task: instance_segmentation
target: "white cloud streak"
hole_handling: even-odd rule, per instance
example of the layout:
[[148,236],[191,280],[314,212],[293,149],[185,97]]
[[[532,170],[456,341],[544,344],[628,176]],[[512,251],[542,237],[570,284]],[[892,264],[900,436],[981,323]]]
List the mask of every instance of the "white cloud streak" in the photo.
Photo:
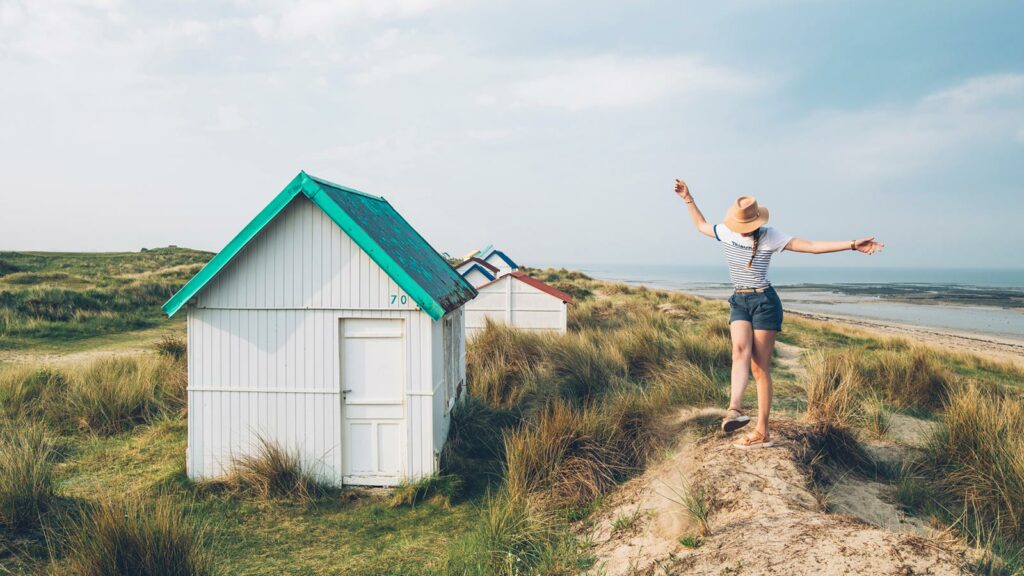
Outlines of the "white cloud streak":
[[647,58],[604,55],[577,59],[544,61],[532,66],[544,70],[527,79],[513,83],[509,91],[513,104],[560,109],[572,112],[601,109],[624,108],[642,106],[668,98],[687,98],[722,93],[736,93],[748,90],[758,84],[755,79],[732,70],[708,64],[696,56],[656,57]]

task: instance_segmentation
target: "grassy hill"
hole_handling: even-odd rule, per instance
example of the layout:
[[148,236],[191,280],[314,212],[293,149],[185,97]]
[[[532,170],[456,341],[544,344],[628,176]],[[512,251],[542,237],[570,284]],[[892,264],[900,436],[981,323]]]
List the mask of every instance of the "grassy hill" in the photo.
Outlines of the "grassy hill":
[[[566,335],[537,335],[492,325],[468,347],[468,398],[456,408],[440,476],[392,491],[320,487],[291,455],[269,444],[257,458],[237,462],[234,474],[220,482],[192,483],[183,468],[186,443],[184,323],[164,320],[158,306],[212,255],[181,248],[130,254],[0,253],[0,342],[18,354],[0,369],[0,574],[117,574],[148,565],[151,574],[575,574],[601,566],[604,560],[587,535],[621,485],[660,461],[679,439],[717,435],[714,414],[676,426],[678,413],[722,406],[731,362],[726,306],[683,294],[604,282],[562,269],[529,271],[574,296]],[[1024,373],[1010,366],[817,322],[788,320],[780,339],[792,356],[776,358],[776,414],[807,423],[805,463],[822,494],[854,476],[888,487],[902,514],[945,528],[988,551],[971,569],[1006,574],[1019,567],[1024,536],[1024,430],[1021,417]],[[914,446],[902,444],[888,429],[909,418],[928,424],[933,433]],[[713,526],[718,510],[693,487],[682,497]],[[879,461],[869,449],[879,443],[895,448],[896,460]],[[695,533],[679,539],[680,554],[704,537]],[[614,529],[628,532],[637,520],[615,517]],[[75,355],[88,342],[90,355]]]
[[212,253],[180,248],[160,248],[137,253],[103,253],[87,254],[31,252],[0,252],[0,349],[17,349],[35,346],[51,346],[164,325],[168,321],[159,309],[162,304],[212,257]]

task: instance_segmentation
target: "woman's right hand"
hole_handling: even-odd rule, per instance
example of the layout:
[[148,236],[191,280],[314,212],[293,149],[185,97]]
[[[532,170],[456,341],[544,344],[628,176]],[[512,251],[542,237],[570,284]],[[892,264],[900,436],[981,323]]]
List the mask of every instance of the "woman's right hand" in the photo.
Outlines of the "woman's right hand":
[[684,201],[689,202],[693,201],[692,195],[689,190],[688,187],[684,181],[676,178],[675,183],[675,193],[681,197]]

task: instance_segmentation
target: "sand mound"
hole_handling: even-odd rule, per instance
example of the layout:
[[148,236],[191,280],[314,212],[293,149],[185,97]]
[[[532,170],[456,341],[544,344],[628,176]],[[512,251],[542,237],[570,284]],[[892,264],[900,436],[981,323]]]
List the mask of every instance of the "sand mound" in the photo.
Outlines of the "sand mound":
[[[641,574],[765,574],[798,575],[865,574],[964,574],[966,562],[963,548],[948,539],[922,537],[928,528],[902,518],[898,509],[882,499],[884,488],[868,481],[843,476],[835,492],[851,496],[829,507],[846,513],[826,512],[827,496],[812,483],[810,470],[805,464],[809,426],[781,419],[773,432],[774,448],[755,450],[732,449],[730,439],[717,434],[700,439],[686,438],[672,455],[617,490],[589,529],[598,560],[591,573],[610,576]],[[709,532],[694,549],[681,543],[682,538],[700,535],[700,527],[681,503],[687,486],[703,486],[710,504]],[[683,418],[707,418],[705,413],[685,412]]]

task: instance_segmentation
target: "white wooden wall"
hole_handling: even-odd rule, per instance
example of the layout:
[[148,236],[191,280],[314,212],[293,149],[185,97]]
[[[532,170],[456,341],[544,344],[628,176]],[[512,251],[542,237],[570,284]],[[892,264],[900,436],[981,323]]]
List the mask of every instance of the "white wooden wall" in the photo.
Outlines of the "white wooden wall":
[[[445,339],[442,332],[443,321],[435,322],[435,332],[432,340],[434,344],[433,356],[434,360],[432,364],[435,368],[434,379],[433,411],[434,421],[441,424],[434,427],[434,452],[439,455],[447,438],[450,424],[450,412],[454,405],[454,400],[465,398],[466,376],[465,320],[464,307],[449,313],[453,323],[452,334],[454,338],[453,349],[454,364],[448,371],[444,370],[444,353]],[[455,397],[459,392],[459,383],[461,383],[461,396]],[[446,395],[446,386],[450,389]]]
[[506,261],[493,252],[485,261],[499,269],[496,275],[504,275],[514,270],[511,267]]
[[493,281],[486,276],[478,269],[474,269],[463,276],[466,281],[476,288]]
[[518,280],[514,276],[506,275],[495,282],[480,289],[478,296],[465,305],[466,338],[471,338],[483,329],[487,318],[524,330],[549,331],[564,333],[566,329],[566,304],[558,298]]
[[197,303],[188,306],[189,370],[189,417],[187,471],[192,479],[222,475],[234,456],[250,452],[256,446],[257,434],[301,451],[304,459],[330,481],[340,481],[341,400],[339,382],[339,318],[403,318],[405,328],[404,345],[407,353],[406,434],[405,475],[415,477],[432,473],[439,428],[447,424],[434,421],[433,394],[443,367],[434,366],[440,321],[432,321],[354,242],[304,196],[299,196],[199,294]]

